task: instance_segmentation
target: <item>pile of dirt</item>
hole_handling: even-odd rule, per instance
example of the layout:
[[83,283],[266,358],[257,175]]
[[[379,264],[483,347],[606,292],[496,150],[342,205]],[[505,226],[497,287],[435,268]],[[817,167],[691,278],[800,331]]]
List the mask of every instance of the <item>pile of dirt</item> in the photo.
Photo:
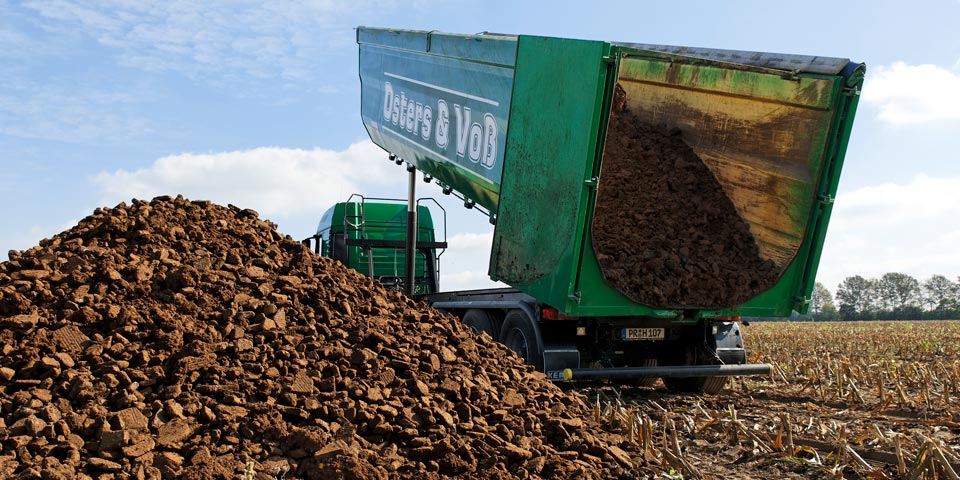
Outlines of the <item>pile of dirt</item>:
[[772,260],[762,258],[755,239],[714,175],[694,151],[684,142],[680,130],[665,131],[646,123],[627,107],[624,90],[617,84],[604,147],[602,168],[592,228],[593,246],[605,280],[631,300],[654,307],[700,307],[713,308],[735,306],[774,286],[783,272]]
[[432,478],[613,478],[634,476],[633,460],[615,445],[618,439],[585,422],[590,412],[582,396],[564,393],[488,336],[476,336],[459,322],[389,290],[281,235],[253,211],[164,197],[98,210],[71,229],[24,252],[10,251],[10,260],[0,265],[0,477],[6,478]]

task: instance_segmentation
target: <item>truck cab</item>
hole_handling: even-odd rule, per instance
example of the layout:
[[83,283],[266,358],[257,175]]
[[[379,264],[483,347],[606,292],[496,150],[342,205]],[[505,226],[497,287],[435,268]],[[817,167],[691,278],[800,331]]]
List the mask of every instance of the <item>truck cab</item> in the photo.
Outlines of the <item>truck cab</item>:
[[[377,280],[389,288],[403,291],[407,217],[406,200],[364,197],[360,195],[353,195],[345,202],[340,202],[332,206],[322,215],[315,234],[304,242],[312,244],[316,253],[339,261],[346,266]],[[447,245],[445,241],[437,241],[433,217],[427,205],[419,204],[417,208],[417,243],[415,265],[415,281],[414,294],[419,295],[439,292],[439,259]],[[434,201],[431,199],[422,199],[418,203]],[[445,238],[445,214],[442,223]]]

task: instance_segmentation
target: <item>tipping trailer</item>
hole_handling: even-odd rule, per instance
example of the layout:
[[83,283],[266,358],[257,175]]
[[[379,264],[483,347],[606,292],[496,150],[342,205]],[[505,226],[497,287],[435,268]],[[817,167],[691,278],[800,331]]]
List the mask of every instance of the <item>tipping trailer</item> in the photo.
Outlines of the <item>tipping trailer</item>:
[[512,288],[428,293],[419,298],[505,343],[553,379],[634,379],[646,383],[661,376],[668,387],[686,391],[719,392],[729,375],[769,373],[769,365],[748,365],[738,321],[741,316],[787,316],[807,309],[866,67],[848,59],[500,34],[465,35],[361,27],[357,29],[361,86],[361,117],[371,139],[409,172],[406,259],[428,252],[416,240],[415,178],[418,174],[487,214],[494,230],[488,275]]

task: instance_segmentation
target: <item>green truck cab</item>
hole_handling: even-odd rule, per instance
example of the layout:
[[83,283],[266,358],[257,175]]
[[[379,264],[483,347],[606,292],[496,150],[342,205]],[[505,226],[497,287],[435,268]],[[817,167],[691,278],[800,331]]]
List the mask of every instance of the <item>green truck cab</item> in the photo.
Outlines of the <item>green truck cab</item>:
[[[405,244],[407,216],[405,200],[374,198],[353,195],[348,201],[335,204],[322,215],[316,232],[312,238],[316,253],[339,261],[345,265],[377,280],[387,287],[403,291],[404,271],[406,260]],[[445,241],[437,241],[433,218],[427,205],[418,205],[418,246],[415,263],[415,285],[413,290],[416,295],[435,293],[439,291],[439,259],[447,245]]]

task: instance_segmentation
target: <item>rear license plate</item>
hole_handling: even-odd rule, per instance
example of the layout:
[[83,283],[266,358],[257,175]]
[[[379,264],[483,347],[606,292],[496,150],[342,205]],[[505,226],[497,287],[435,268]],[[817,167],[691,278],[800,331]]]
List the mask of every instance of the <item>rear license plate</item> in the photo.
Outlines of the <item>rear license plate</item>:
[[622,331],[622,338],[625,340],[660,340],[664,339],[664,328],[624,328]]

